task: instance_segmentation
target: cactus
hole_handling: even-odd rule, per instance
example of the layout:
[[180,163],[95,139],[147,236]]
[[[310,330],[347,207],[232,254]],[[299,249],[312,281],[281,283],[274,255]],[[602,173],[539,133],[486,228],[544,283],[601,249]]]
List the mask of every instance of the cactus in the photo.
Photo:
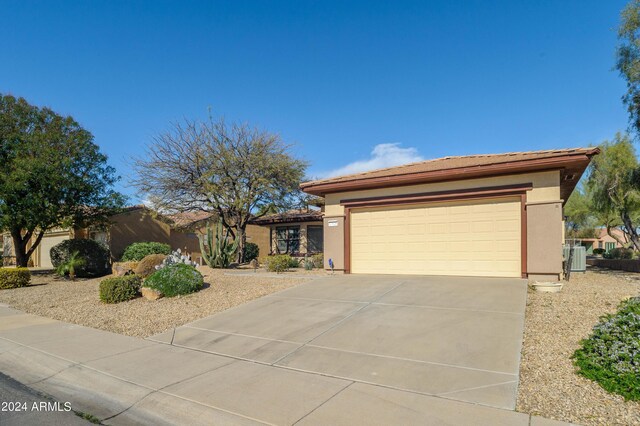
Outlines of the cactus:
[[231,243],[228,241],[229,231],[227,230],[223,233],[223,227],[221,219],[217,225],[215,238],[214,240],[213,232],[208,224],[205,235],[199,237],[199,242],[203,258],[209,267],[216,268],[227,268],[230,264],[234,255],[238,248],[239,242],[237,239]]

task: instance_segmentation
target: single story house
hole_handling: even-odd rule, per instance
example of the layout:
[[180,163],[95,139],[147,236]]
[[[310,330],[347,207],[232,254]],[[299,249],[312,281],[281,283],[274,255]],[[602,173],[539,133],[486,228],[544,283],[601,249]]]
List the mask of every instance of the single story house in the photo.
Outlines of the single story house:
[[269,231],[269,243],[268,250],[264,252],[261,249],[261,255],[288,254],[297,257],[322,253],[324,247],[323,212],[319,209],[305,208],[280,213],[267,215],[252,220],[251,224],[263,227]]
[[[193,260],[199,263],[203,263],[200,251],[198,234],[205,231],[207,223],[213,222],[215,227],[215,218],[211,213],[203,212],[188,212],[171,215],[162,215],[155,212],[142,205],[138,205],[125,208],[122,212],[109,217],[110,224],[104,227],[97,228],[63,229],[53,229],[46,232],[30,260],[32,266],[48,268],[52,267],[50,255],[50,249],[64,240],[79,238],[91,239],[105,243],[110,249],[114,260],[119,259],[127,246],[135,242],[159,242],[169,244],[173,250],[179,249],[190,254]],[[256,242],[263,251],[269,251],[269,229],[254,225],[249,225],[247,229],[247,241]],[[5,264],[15,264],[12,240],[9,234],[4,234],[3,255]]]
[[593,156],[599,153],[598,147],[495,154],[448,157],[344,176],[312,181],[300,185],[304,192],[325,198],[324,235],[325,269],[332,258],[336,270],[347,273],[444,275],[528,278],[532,280],[556,280],[561,277],[563,261],[562,248],[564,240],[563,207]]
[[601,228],[597,230],[598,234],[596,238],[581,238],[575,240],[578,244],[585,247],[587,255],[592,255],[594,249],[602,249],[608,252],[615,248],[620,248],[624,246],[617,240],[628,242],[626,236],[622,230],[618,228],[612,228],[611,232],[617,239],[609,235],[606,228]]

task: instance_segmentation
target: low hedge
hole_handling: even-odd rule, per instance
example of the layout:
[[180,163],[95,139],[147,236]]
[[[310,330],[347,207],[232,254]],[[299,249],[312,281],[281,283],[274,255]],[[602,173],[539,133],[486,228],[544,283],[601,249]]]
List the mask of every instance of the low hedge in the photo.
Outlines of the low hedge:
[[608,252],[603,254],[603,257],[607,259],[632,259],[634,253],[632,249],[626,248],[616,248],[612,249]]
[[70,239],[62,242],[54,246],[50,249],[51,262],[56,269],[61,265],[67,262],[73,253],[78,252],[78,256],[85,260],[85,264],[76,268],[75,272],[77,277],[96,277],[106,275],[110,273],[111,254],[107,246],[102,243],[88,239]]
[[279,273],[287,271],[293,264],[298,265],[296,261],[291,256],[287,255],[273,255],[266,258],[264,263],[268,271],[273,272]]
[[591,336],[581,342],[581,346],[573,355],[575,365],[579,368],[578,373],[600,384],[605,390],[622,395],[626,400],[640,400],[640,337],[640,297],[634,297],[622,303],[618,312],[604,316],[594,328]]
[[9,289],[27,286],[30,282],[31,277],[30,272],[28,268],[23,268],[20,267],[16,268],[0,268],[0,289]]
[[144,286],[154,289],[162,293],[166,297],[188,294],[201,290],[203,287],[204,282],[202,274],[197,270],[193,266],[181,263],[168,265],[156,271],[145,280]]
[[171,249],[170,245],[158,242],[137,242],[129,245],[125,250],[121,258],[121,261],[141,261],[145,257],[152,254],[157,254],[168,255],[171,253]]
[[99,294],[100,300],[106,303],[117,303],[133,299],[139,296],[142,279],[135,275],[127,275],[120,277],[113,277],[102,280],[99,286]]

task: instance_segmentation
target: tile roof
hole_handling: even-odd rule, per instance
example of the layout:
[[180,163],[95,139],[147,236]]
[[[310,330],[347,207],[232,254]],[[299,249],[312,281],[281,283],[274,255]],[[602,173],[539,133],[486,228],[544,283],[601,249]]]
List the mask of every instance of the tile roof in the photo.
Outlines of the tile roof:
[[198,211],[194,211],[190,212],[181,212],[173,214],[166,215],[166,217],[172,221],[172,225],[176,228],[183,228],[188,227],[198,222],[208,219],[212,218],[216,214],[210,212]]
[[301,185],[303,189],[308,186],[331,183],[335,183],[403,175],[408,174],[439,171],[517,162],[531,160],[537,160],[565,156],[575,154],[592,155],[597,153],[597,148],[577,148],[506,153],[459,156],[450,156],[392,167],[353,174],[306,182]]
[[285,212],[267,215],[258,218],[252,219],[250,223],[258,225],[263,225],[281,223],[289,223],[315,221],[322,221],[324,216],[323,212],[319,210],[296,209]]

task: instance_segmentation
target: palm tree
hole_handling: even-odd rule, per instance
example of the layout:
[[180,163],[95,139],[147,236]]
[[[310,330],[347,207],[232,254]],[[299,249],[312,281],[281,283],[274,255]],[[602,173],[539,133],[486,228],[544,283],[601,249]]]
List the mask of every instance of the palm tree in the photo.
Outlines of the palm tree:
[[79,256],[79,251],[74,251],[71,255],[66,262],[60,265],[57,269],[57,273],[62,276],[68,274],[71,280],[75,280],[76,276],[76,268],[80,267],[86,264],[86,260]]

